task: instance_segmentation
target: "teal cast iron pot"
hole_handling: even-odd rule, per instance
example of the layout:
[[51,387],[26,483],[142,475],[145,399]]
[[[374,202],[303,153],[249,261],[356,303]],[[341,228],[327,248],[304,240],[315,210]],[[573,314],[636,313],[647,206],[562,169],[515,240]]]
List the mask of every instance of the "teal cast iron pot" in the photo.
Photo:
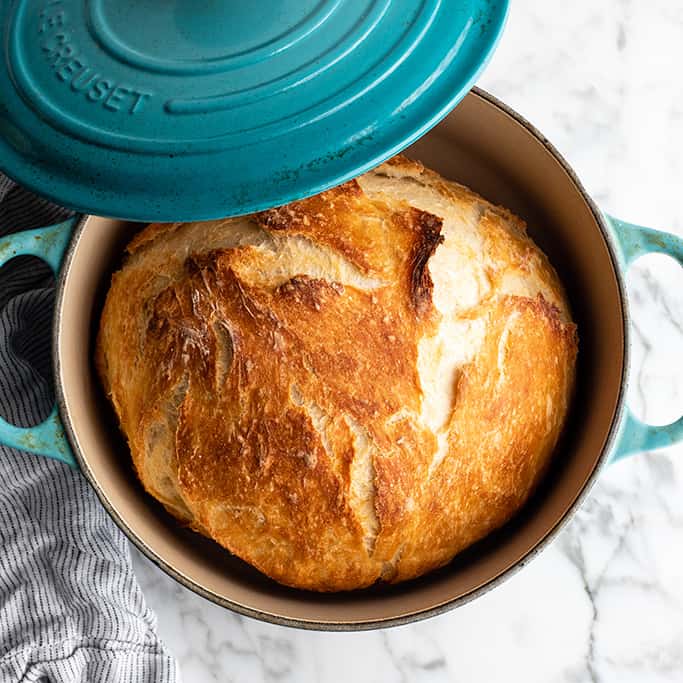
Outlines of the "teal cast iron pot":
[[139,225],[91,215],[0,239],[0,261],[22,254],[38,255],[50,264],[57,276],[57,298],[54,322],[54,364],[57,405],[45,423],[25,430],[0,421],[0,441],[19,450],[58,459],[82,471],[117,524],[152,561],[190,589],[236,612],[279,624],[325,630],[359,630],[407,623],[459,606],[491,589],[524,565],[551,541],[586,497],[602,466],[628,455],[659,448],[683,440],[683,419],[662,428],[641,423],[625,406],[629,359],[629,319],[624,277],[629,264],[640,255],[657,252],[670,255],[683,264],[683,240],[672,235],[622,222],[599,211],[573,172],[549,142],[525,120],[485,92],[475,89],[439,124],[407,150],[408,154],[522,216],[528,223],[530,234],[549,256],[566,287],[580,335],[577,385],[567,425],[548,473],[532,499],[510,523],[430,575],[396,586],[379,586],[353,593],[322,595],[286,588],[274,583],[209,540],[179,526],[138,484],[126,446],[98,383],[91,358],[101,305],[113,270],[120,264],[123,248]]

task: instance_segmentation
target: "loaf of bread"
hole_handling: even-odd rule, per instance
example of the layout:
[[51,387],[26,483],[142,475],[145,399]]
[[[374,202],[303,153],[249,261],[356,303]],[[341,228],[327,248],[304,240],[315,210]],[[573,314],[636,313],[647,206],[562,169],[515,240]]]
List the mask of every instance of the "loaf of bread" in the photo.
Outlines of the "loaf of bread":
[[132,240],[124,267],[114,275],[101,318],[96,354],[98,370],[130,448],[134,465],[144,488],[184,524],[209,537],[278,582],[318,592],[357,589],[380,581],[397,582],[416,577],[449,562],[456,554],[506,522],[523,505],[546,468],[566,417],[574,376],[578,337],[557,275],[516,216],[401,156],[372,171],[328,192],[278,208],[245,217],[199,223],[150,225]]

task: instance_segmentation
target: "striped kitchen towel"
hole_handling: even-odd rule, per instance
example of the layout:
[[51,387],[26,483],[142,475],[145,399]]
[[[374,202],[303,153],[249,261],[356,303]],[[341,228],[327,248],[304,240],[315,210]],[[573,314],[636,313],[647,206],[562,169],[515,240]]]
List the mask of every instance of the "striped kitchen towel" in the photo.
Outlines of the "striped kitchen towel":
[[[0,682],[81,683],[125,683],[168,682],[180,680],[175,662],[160,642],[155,630],[155,616],[146,605],[132,570],[128,542],[99,503],[83,476],[61,463],[0,447]],[[54,285],[51,273],[44,263],[29,257],[16,258],[0,270],[0,416],[23,427],[38,422],[50,412],[53,397],[50,343]],[[32,195],[0,175],[0,235],[61,221],[70,213]]]

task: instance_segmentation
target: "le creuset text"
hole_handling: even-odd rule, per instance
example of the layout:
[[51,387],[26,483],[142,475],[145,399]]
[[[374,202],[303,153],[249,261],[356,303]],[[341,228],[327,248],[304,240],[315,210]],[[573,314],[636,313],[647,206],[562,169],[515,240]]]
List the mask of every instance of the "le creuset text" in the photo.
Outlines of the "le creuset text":
[[89,64],[87,59],[79,54],[79,50],[74,44],[68,29],[68,17],[63,5],[63,0],[49,0],[41,12],[38,30],[41,42],[41,48],[57,78],[71,88],[74,93],[83,94],[87,102],[101,106],[108,111],[135,114],[141,111],[154,93],[108,78]]

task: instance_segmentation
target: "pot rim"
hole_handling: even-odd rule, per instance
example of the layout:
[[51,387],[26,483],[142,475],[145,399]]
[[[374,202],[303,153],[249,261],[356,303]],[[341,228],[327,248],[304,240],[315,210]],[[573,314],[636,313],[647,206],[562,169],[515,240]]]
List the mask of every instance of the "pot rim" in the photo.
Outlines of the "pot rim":
[[482,596],[512,577],[547,548],[573,517],[592,489],[615,444],[623,418],[630,363],[630,318],[625,280],[618,258],[618,249],[606,218],[583,186],[576,173],[552,143],[529,121],[493,95],[476,86],[470,92],[500,110],[519,124],[547,150],[560,165],[577,191],[588,206],[607,245],[619,293],[623,325],[623,361],[620,387],[613,417],[601,452],[596,459],[592,472],[563,515],[530,550],[516,562],[478,587],[463,595],[448,599],[437,605],[397,616],[359,621],[319,621],[287,617],[246,606],[217,594],[181,573],[137,536],[109,502],[105,492],[98,484],[89,466],[87,458],[78,447],[74,427],[67,409],[64,391],[60,380],[59,329],[65,293],[65,283],[79,240],[90,215],[83,215],[75,226],[56,281],[56,294],[53,321],[52,355],[56,401],[66,436],[80,469],[94,490],[99,500],[115,523],[135,546],[154,564],[165,573],[193,592],[210,601],[241,615],[278,625],[316,631],[346,631],[353,632],[400,626],[443,614]]

